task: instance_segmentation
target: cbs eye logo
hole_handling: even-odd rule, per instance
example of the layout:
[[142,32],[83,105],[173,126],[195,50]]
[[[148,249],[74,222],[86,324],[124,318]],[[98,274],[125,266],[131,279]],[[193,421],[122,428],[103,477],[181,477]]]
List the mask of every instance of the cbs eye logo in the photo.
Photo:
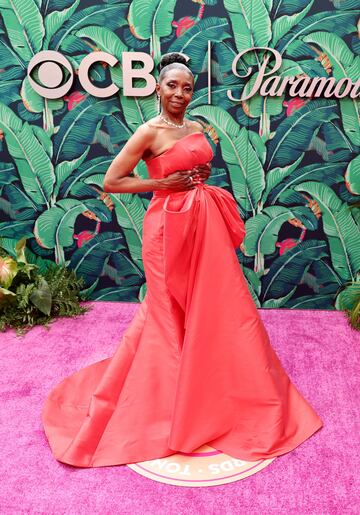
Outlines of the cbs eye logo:
[[[60,52],[49,50],[38,52],[29,63],[27,71],[27,76],[31,86],[38,94],[45,98],[52,99],[57,99],[67,94],[71,88],[74,80],[74,72],[70,62]],[[122,52],[123,91],[124,95],[147,96],[153,93],[155,89],[156,81],[154,77],[150,74],[154,67],[154,61],[148,54],[141,52]],[[113,67],[119,62],[117,58],[106,52],[98,51],[89,54],[81,61],[78,72],[78,77],[82,86],[87,92],[96,97],[105,98],[115,94],[119,91],[119,87],[114,84],[101,88],[94,85],[89,78],[89,70],[92,65],[97,62],[104,62]],[[142,87],[132,87],[132,79],[140,78],[145,80],[146,85]],[[38,64],[37,77],[41,84],[37,82],[31,77],[31,73]],[[132,68],[133,61],[142,61],[143,68]],[[62,84],[65,78],[64,73],[64,68],[67,72],[66,82]]]

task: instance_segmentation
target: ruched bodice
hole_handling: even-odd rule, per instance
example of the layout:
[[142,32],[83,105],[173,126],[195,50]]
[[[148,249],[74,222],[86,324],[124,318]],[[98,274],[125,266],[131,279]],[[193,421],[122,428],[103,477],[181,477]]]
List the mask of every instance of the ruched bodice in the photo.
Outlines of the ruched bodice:
[[[150,178],[157,179],[162,178],[180,169],[184,170],[189,169],[196,165],[205,163],[211,160],[214,155],[212,148],[204,133],[194,132],[183,137],[178,140],[169,148],[159,155],[149,159],[144,159],[148,170]],[[181,160],[178,159],[181,154]]]

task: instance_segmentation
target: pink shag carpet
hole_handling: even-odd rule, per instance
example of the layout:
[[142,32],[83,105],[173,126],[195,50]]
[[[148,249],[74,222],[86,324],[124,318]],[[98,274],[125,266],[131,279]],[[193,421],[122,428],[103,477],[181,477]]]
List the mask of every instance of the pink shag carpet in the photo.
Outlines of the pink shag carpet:
[[40,415],[42,405],[48,393],[61,379],[82,367],[112,355],[120,342],[123,333],[138,308],[138,303],[94,302],[85,304],[92,308],[87,314],[72,318],[57,319],[48,329],[36,327],[23,337],[17,337],[12,329],[0,334],[1,371],[0,382],[1,451],[0,514],[7,514],[147,514],[161,513],[166,514],[293,514],[340,515],[360,513],[358,458],[359,444],[360,369],[359,356],[360,334],[349,327],[344,314],[338,311],[267,309],[259,310],[270,336],[273,346],[292,380],[322,418],[325,427],[291,452],[277,458],[267,468],[243,480],[215,487],[186,488],[160,483],[141,476],[125,466],[82,469],[59,463],[53,458],[43,430]]

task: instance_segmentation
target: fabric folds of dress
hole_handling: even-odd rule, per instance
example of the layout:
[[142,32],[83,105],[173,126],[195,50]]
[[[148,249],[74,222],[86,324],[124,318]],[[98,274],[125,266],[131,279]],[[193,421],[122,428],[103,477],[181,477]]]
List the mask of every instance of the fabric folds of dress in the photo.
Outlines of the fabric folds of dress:
[[164,203],[164,250],[165,280],[170,292],[179,304],[185,313],[188,311],[187,306],[192,297],[192,290],[198,266],[199,254],[204,243],[204,233],[207,221],[211,215],[210,210],[216,211],[214,216],[222,215],[224,236],[228,232],[234,248],[239,247],[245,236],[245,225],[238,212],[235,202],[230,193],[221,188],[200,183],[195,189],[191,190],[184,195],[168,195]]
[[[202,445],[207,444],[236,458],[251,461],[275,457],[292,450],[323,426],[321,419],[290,380],[272,346],[248,287],[235,251],[245,237],[245,228],[234,198],[224,189],[203,183],[190,190],[178,191],[155,191],[144,217],[142,252],[147,287],[145,297],[112,356],[81,369],[64,379],[54,387],[45,401],[42,413],[44,429],[54,456],[61,462],[80,467],[96,467],[139,462],[171,455],[177,452],[192,452]],[[214,152],[203,133],[193,133],[182,138],[162,154],[146,162],[151,178],[162,178],[177,170],[188,169],[211,160]]]

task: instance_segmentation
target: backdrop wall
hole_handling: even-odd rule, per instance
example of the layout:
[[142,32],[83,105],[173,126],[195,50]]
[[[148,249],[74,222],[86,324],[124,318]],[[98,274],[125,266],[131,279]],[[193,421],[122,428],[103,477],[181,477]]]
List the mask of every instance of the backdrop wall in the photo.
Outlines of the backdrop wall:
[[[142,51],[152,55],[157,64],[162,53],[179,50],[188,54],[196,82],[195,92],[186,116],[203,122],[216,154],[209,183],[232,191],[246,224],[247,235],[242,248],[237,253],[257,307],[310,308],[334,309],[338,288],[347,281],[355,279],[360,267],[360,209],[349,209],[360,196],[360,140],[358,99],[310,99],[255,96],[244,102],[229,100],[227,90],[238,99],[254,77],[240,79],[232,73],[231,66],[236,54],[252,46],[266,46],[277,49],[283,57],[280,76],[351,77],[354,82],[359,78],[360,45],[357,28],[360,11],[360,1],[269,0],[181,1],[135,0],[131,2],[71,0],[0,0],[0,227],[1,245],[13,255],[16,242],[26,235],[28,260],[44,267],[50,261],[64,264],[86,280],[86,289],[93,300],[141,301],[147,288],[141,258],[143,217],[152,194],[107,194],[102,191],[103,177],[112,160],[138,126],[156,114],[156,97],[124,97],[121,92],[107,99],[91,97],[76,80],[67,96],[56,100],[44,99],[33,90],[26,76],[29,59],[42,50],[57,50],[69,59],[75,72],[83,58],[92,51],[103,50],[117,57],[120,62],[114,69],[101,62],[92,68],[91,78],[99,87],[113,82],[122,87],[121,55],[123,51]],[[212,104],[207,104],[207,41],[212,41]],[[262,58],[260,54],[242,59],[236,70],[243,75],[251,63],[255,71]],[[145,164],[142,160],[133,172],[141,177],[148,177]]]

